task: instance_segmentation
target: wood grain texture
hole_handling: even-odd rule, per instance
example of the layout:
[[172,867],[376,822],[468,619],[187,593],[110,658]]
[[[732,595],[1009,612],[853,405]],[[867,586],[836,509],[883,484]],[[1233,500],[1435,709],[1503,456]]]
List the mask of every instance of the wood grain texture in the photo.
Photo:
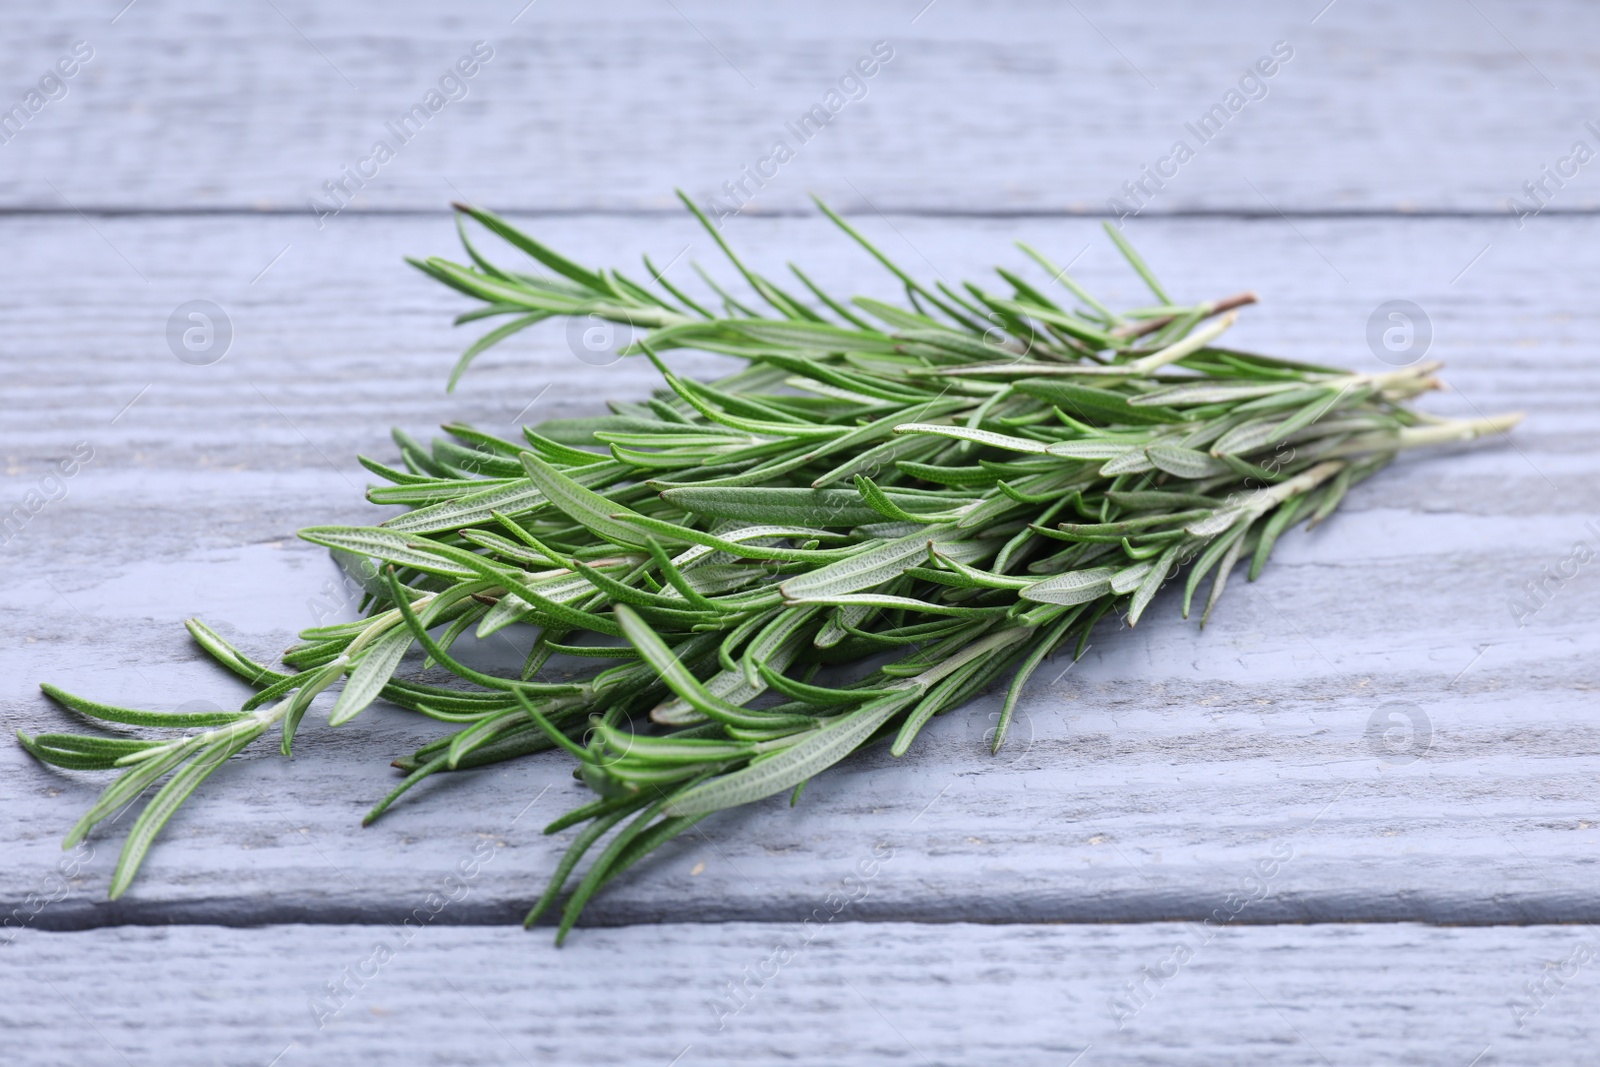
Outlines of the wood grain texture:
[[[1581,1063],[1593,1058],[1596,932],[1600,920],[1596,597],[1591,564],[1520,627],[1507,602],[1600,525],[1596,164],[1548,189],[1549,210],[1519,228],[1505,207],[1581,141],[1600,145],[1599,11],[1585,3],[1109,3],[793,3],[727,6],[688,0],[219,5],[196,0],[68,0],[7,11],[0,57],[0,519],[81,442],[94,458],[0,547],[0,724],[37,731],[78,726],[38,694],[39,680],[142,707],[234,703],[245,690],[190,645],[179,621],[196,614],[268,659],[328,608],[334,567],[293,531],[311,523],[372,521],[356,452],[392,459],[387,432],[461,419],[496,431],[646,393],[654,376],[635,362],[589,367],[552,326],[485,355],[454,396],[441,387],[466,335],[446,325],[460,303],[401,264],[404,254],[456,253],[444,203],[460,197],[512,212],[577,258],[626,267],[643,251],[692,288],[689,259],[716,260],[669,194],[719,195],[880,39],[895,56],[724,229],[763,271],[794,257],[830,288],[894,298],[894,288],[811,214],[806,193],[822,193],[919,275],[957,279],[1020,260],[1009,240],[1032,240],[1115,304],[1147,300],[1088,219],[1183,139],[1199,149],[1128,230],[1175,293],[1198,299],[1254,287],[1265,299],[1235,331],[1239,345],[1372,371],[1368,317],[1389,299],[1421,304],[1455,391],[1426,398],[1436,412],[1528,411],[1512,442],[1403,462],[1360,488],[1322,532],[1288,537],[1260,583],[1237,583],[1203,635],[1165,593],[1136,631],[1104,627],[1083,661],[1041,671],[999,760],[986,755],[994,695],[934,722],[902,761],[876,751],[814,782],[797,810],[776,801],[708,820],[595,901],[565,953],[506,924],[520,916],[564,846],[539,827],[587,795],[550,756],[434,779],[370,830],[358,818],[395,781],[388,760],[439,734],[438,725],[380,704],[338,732],[309,720],[293,761],[251,751],[214,777],[170,825],[122,902],[104,900],[126,818],[74,856],[57,843],[105,779],[44,769],[0,738],[0,1061],[33,1064],[595,1063],[1442,1064]],[[309,207],[479,39],[495,50],[482,72],[320,227]],[[214,300],[235,332],[227,357],[208,367],[180,363],[165,336],[175,308]],[[1187,129],[1281,39],[1295,55],[1206,145]],[[9,110],[81,39],[94,57],[18,130]],[[714,375],[726,362],[680,352],[679,370]],[[498,640],[474,653],[495,661],[518,654]]]
[[471,1065],[530,1063],[645,1065],[899,1063],[925,1065],[1367,1064],[1488,1065],[1587,1062],[1592,1046],[1597,934],[1575,927],[1453,929],[1407,925],[1230,928],[1211,935],[1177,924],[1094,926],[856,924],[839,920],[810,932],[788,924],[676,924],[583,932],[566,951],[514,929],[425,928],[411,938],[384,927],[128,928],[69,934],[25,934],[10,946],[0,981],[8,1058],[37,1067],[143,1064],[307,1067],[362,1062]]
[[[1573,220],[1508,241],[1489,220],[1235,222],[1146,219],[1133,234],[1176,292],[1204,296],[1257,285],[1266,300],[1239,329],[1239,344],[1377,370],[1364,330],[1375,305],[1402,296],[1428,307],[1455,392],[1428,398],[1437,411],[1527,409],[1531,418],[1510,443],[1405,461],[1361,488],[1322,532],[1288,537],[1260,583],[1238,583],[1203,635],[1166,595],[1136,632],[1107,627],[1071,674],[1048,670],[1025,702],[1013,745],[998,761],[982,754],[995,696],[936,722],[905,760],[875,752],[815,782],[798,810],[777,801],[717,817],[624,880],[587,913],[594,923],[719,919],[798,920],[880,843],[897,849],[858,914],[875,920],[1139,921],[1211,915],[1275,847],[1293,850],[1266,899],[1251,903],[1237,921],[1418,920],[1473,923],[1596,920],[1596,606],[1587,569],[1521,629],[1506,602],[1600,518],[1595,462],[1592,277],[1597,223]],[[320,236],[289,219],[6,219],[9,352],[27,372],[7,378],[7,492],[18,498],[76,440],[94,441],[95,460],[8,545],[0,671],[7,722],[34,731],[68,723],[33,687],[46,679],[93,697],[155,707],[237,700],[243,688],[197,656],[178,621],[198,613],[263,657],[286,646],[334,571],[321,552],[292,538],[299,525],[368,520],[356,450],[388,458],[391,422],[416,433],[454,417],[505,429],[537,397],[526,418],[598,411],[601,396],[643,396],[652,376],[633,361],[599,369],[577,361],[554,326],[485,357],[454,397],[441,394],[444,371],[465,339],[445,326],[456,302],[399,263],[402,253],[448,252],[454,238],[443,219],[343,220]],[[309,724],[292,763],[260,753],[216,776],[168,828],[132,891],[114,906],[103,900],[118,838],[101,838],[75,886],[36,919],[40,925],[398,921],[483,840],[503,846],[472,896],[444,922],[508,921],[528,905],[562,845],[538,828],[584,795],[557,758],[543,757],[435,781],[366,831],[358,817],[393,779],[384,764],[438,732],[430,722],[380,708],[335,733]],[[911,264],[957,278],[1014,257],[1007,240],[1023,235],[1066,258],[1090,245],[1074,272],[1121,302],[1141,299],[1090,221],[903,220],[865,224]],[[26,816],[5,822],[0,897],[8,914],[52,879],[59,839],[98,787],[99,776],[58,773],[0,747],[0,803]],[[815,219],[740,220],[729,232],[764,270],[783,249],[836,289],[889,292],[868,266]],[[539,233],[585,258],[620,261],[646,250],[663,263],[696,239],[678,220],[542,219]],[[236,346],[215,366],[188,367],[167,351],[162,329],[173,306],[198,295],[219,301],[235,320]],[[1426,744],[1390,753],[1376,743],[1391,701],[1415,705]],[[686,370],[712,373],[712,357],[682,356]]]
[[[92,61],[0,149],[0,206],[25,209],[308,210],[308,201],[387,138],[397,154],[355,195],[357,208],[436,209],[461,196],[505,208],[629,211],[671,209],[674,185],[701,197],[718,194],[785,136],[797,154],[755,198],[754,210],[804,209],[809,189],[855,211],[1098,211],[1183,139],[1197,153],[1153,199],[1149,211],[1476,211],[1496,214],[1583,139],[1596,148],[1599,12],[1581,0],[1536,5],[1480,0],[1470,5],[1352,0],[1217,5],[1012,2],[791,3],[733,6],[652,0],[598,6],[565,0],[320,5],[300,0],[221,6],[198,0],[120,4],[78,0],[13,10],[0,46],[0,107],[19,102],[75,39],[96,49]],[[496,51],[463,98],[442,108],[408,144],[385,132],[479,39]],[[895,56],[808,144],[784,132],[880,40]],[[1294,55],[1206,144],[1188,130],[1281,40]],[[1591,166],[1556,190],[1552,210],[1594,210],[1600,195]]]

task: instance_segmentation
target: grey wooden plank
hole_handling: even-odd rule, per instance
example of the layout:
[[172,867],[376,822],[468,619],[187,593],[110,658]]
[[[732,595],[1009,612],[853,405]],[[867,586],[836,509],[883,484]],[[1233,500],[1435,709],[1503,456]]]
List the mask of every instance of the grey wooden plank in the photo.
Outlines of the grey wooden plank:
[[[0,48],[5,107],[18,103],[75,39],[89,42],[95,57],[0,150],[0,206],[307,210],[307,201],[386,140],[397,155],[354,195],[358,208],[435,208],[460,195],[507,207],[636,210],[669,206],[674,185],[708,197],[768,156],[777,137],[797,153],[755,198],[759,210],[804,208],[808,189],[853,209],[1095,211],[1184,141],[1196,153],[1154,197],[1149,210],[1471,210],[1496,213],[1583,140],[1596,149],[1596,9],[1578,0],[1524,7],[1503,2],[1385,4],[1381,0],[1233,5],[937,2],[719,5],[644,1],[598,6],[560,0],[322,5],[304,2],[219,6],[195,0],[122,6],[80,0],[17,9]],[[403,143],[387,130],[479,39],[495,56],[415,138]],[[785,132],[881,40],[895,57],[809,142]],[[1208,140],[1188,131],[1281,41],[1294,53],[1288,61]],[[1600,201],[1586,169],[1551,193],[1555,210],[1593,209]]]
[[545,936],[501,928],[419,928],[409,935],[383,927],[125,928],[70,934],[25,933],[13,944],[0,982],[9,1056],[38,1067],[136,1063],[298,1065],[384,1062],[456,1064],[555,1063],[692,1065],[713,1063],[1120,1064],[1494,1064],[1587,1062],[1594,1039],[1596,933],[1575,927],[1280,926],[1203,929],[1167,923],[1135,926],[1013,926],[858,924],[841,919],[811,929],[769,924],[678,924],[586,932],[566,950],[554,950]]
[[[815,783],[797,810],[775,803],[713,820],[595,904],[594,922],[797,917],[879,841],[898,850],[859,915],[876,919],[1143,920],[1208,916],[1274,846],[1294,850],[1273,888],[1242,921],[1423,920],[1462,922],[1594,920],[1595,610],[1587,569],[1522,629],[1506,607],[1523,582],[1562,560],[1596,514],[1592,270],[1595,222],[1574,220],[1506,242],[1488,220],[1238,222],[1142,221],[1135,234],[1177,293],[1214,294],[1256,284],[1267,299],[1241,329],[1240,343],[1366,368],[1378,365],[1363,341],[1367,316],[1381,301],[1403,295],[1431,308],[1456,392],[1428,398],[1437,410],[1528,408],[1514,445],[1401,464],[1361,490],[1323,533],[1289,538],[1261,584],[1237,587],[1204,634],[1177,619],[1170,596],[1136,632],[1107,629],[1075,671],[1027,698],[1016,747],[997,761],[980,754],[995,698],[937,722],[907,760],[876,754]],[[440,382],[462,340],[444,325],[454,302],[399,264],[400,254],[446,250],[453,238],[442,219],[368,219],[309,242],[279,219],[11,220],[0,280],[17,299],[4,311],[6,493],[17,500],[75,440],[93,440],[96,458],[6,548],[9,580],[0,596],[0,696],[7,724],[37,731],[66,723],[32,688],[44,679],[105,699],[158,706],[236,699],[243,688],[197,657],[178,620],[199,613],[262,656],[286,646],[334,571],[321,553],[292,539],[297,525],[364,519],[355,450],[387,456],[391,420],[419,433],[447,418],[508,425],[535,395],[540,416],[596,410],[600,395],[642,396],[650,376],[634,362],[597,370],[572,358],[560,329],[530,333],[443,397]],[[555,758],[527,760],[432,784],[367,831],[356,821],[393,778],[383,765],[438,730],[398,711],[380,710],[335,733],[308,725],[292,764],[262,753],[218,775],[171,825],[132,892],[114,907],[103,901],[116,841],[103,839],[70,888],[36,922],[66,928],[117,922],[396,921],[482,840],[502,845],[473,895],[445,921],[501,921],[521,914],[561,846],[537,828],[582,795]],[[6,865],[0,876],[5,914],[54,882],[60,837],[95,791],[97,778],[40,769],[10,744],[0,748]],[[1022,234],[1069,257],[1094,238],[1092,223],[902,220],[868,227],[915,262],[956,277],[1009,254],[1005,239]],[[838,289],[888,290],[814,219],[741,220],[732,233],[762,267],[791,254]],[[545,219],[539,232],[586,258],[648,250],[664,263],[694,237],[675,221]],[[209,368],[179,363],[162,337],[170,309],[199,295],[224,303],[236,321],[236,349]],[[1416,704],[1432,738],[1422,759],[1404,764],[1380,758],[1369,724],[1390,700]],[[1141,299],[1098,243],[1075,270],[1119,299]]]

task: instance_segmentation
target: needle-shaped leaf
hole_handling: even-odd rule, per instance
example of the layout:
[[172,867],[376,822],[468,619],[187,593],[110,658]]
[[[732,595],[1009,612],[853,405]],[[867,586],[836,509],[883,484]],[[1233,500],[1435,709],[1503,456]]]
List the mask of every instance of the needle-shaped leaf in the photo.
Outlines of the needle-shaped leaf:
[[747,768],[714,778],[677,794],[664,810],[670,816],[702,815],[752,802],[783,792],[838,762],[861,744],[896,712],[917,697],[915,689],[870,702],[840,721],[818,731],[796,744]]
[[923,532],[913,533],[866,552],[859,553],[808,573],[787,579],[780,587],[787,598],[817,600],[876,587],[896,577],[925,557],[930,544],[943,544],[955,539],[955,533],[945,526]]
[[1049,444],[1042,451],[1054,457],[1083,460],[1113,460],[1134,453],[1142,453],[1142,449],[1137,444],[1112,441],[1090,440],[1074,440]]
[[1124,257],[1146,283],[1154,295],[1164,304],[1170,304],[1171,300],[1143,259],[1118,229],[1109,222],[1105,222],[1102,227]]
[[232,756],[248,745],[264,730],[264,726],[230,741],[218,742],[202,750],[159,791],[140,814],[126,840],[108,890],[108,897],[114,900],[121,896],[131,883],[156,836],[194,790]]
[[1194,450],[1172,445],[1153,445],[1145,449],[1145,454],[1156,467],[1179,478],[1197,480],[1228,473],[1228,466],[1216,458]]
[[227,725],[243,717],[243,713],[222,711],[161,712],[124,708],[93,701],[73,695],[50,683],[41,683],[40,688],[49,697],[66,707],[83,715],[103,721],[129,725],[174,728]]
[[989,615],[1004,615],[1011,610],[1010,604],[985,607],[970,607],[919,600],[915,598],[885,594],[863,593],[789,598],[786,603],[798,605],[818,604],[855,605],[915,611],[925,614],[958,617],[977,617]]
[[961,517],[976,502],[953,509],[913,512],[902,506],[868,477],[857,473],[855,481],[860,498],[866,501],[870,508],[879,515],[894,520],[913,523],[940,523],[953,521]]
[[787,678],[763,662],[757,665],[762,677],[771,688],[784,695],[807,704],[819,706],[835,706],[895,695],[898,690],[880,689],[841,689],[822,687],[800,682]]
[[415,537],[389,529],[373,527],[311,527],[300,530],[298,535],[306,541],[446,577],[462,577],[472,573],[448,562],[428,544]]
[[160,747],[159,753],[134,765],[103,790],[98,799],[69,831],[63,842],[63,848],[72,848],[86,837],[91,829],[117,809],[132,801],[147,788],[194,752],[197,747],[195,739],[183,742],[174,742]]
[[1133,406],[1181,406],[1204,405],[1237,400],[1244,400],[1277,394],[1296,388],[1293,383],[1223,383],[1199,382],[1172,386],[1131,398],[1128,403]]
[[647,540],[637,528],[617,519],[618,514],[633,515],[632,511],[582,486],[531,453],[523,453],[521,459],[530,479],[551,504],[602,538],[632,547],[643,547]]
[[896,427],[894,432],[898,434],[923,434],[949,437],[1020,453],[1045,454],[1050,450],[1041,442],[965,426],[951,426],[920,423],[907,423]]
[[1146,560],[1116,571],[1112,576],[1110,581],[1112,593],[1125,594],[1133,592],[1140,587],[1155,567],[1154,561]]
[[[496,511],[517,517],[546,506],[548,501],[540,489],[529,481],[519,481],[414,511],[385,521],[381,529],[405,533],[435,533],[454,530],[492,520]],[[570,476],[575,483],[590,488],[617,480],[629,471],[624,464],[608,459],[602,462],[575,469]]]
[[1019,594],[1024,600],[1063,605],[1073,605],[1085,603],[1098,599],[1111,591],[1111,580],[1118,569],[1110,567],[1098,567],[1072,571],[1045,579],[1027,586]]
[[1034,641],[1031,651],[1018,669],[1008,690],[991,745],[991,754],[997,754],[1001,751],[1015,708],[1026,685],[1032,674],[1050,653],[1054,651],[1072,625],[1077,621],[1083,609],[1079,607],[1061,617],[1045,634]]
[[735,519],[746,522],[822,527],[837,526],[851,527],[876,521],[881,517],[878,512],[863,504],[857,493],[846,490],[773,487],[695,488],[687,487],[664,490],[661,498],[696,515],[714,518]]
[[372,703],[379,695],[394,673],[413,641],[411,633],[405,627],[398,627],[383,635],[368,648],[351,671],[350,676],[330,712],[328,725],[336,727],[348,721]]
[[1012,389],[1060,407],[1075,417],[1089,423],[1137,425],[1179,422],[1185,417],[1173,409],[1152,406],[1136,407],[1130,404],[1127,396],[1110,391],[1059,379],[1033,378],[1013,382]]
[[1181,544],[1173,544],[1156,560],[1134,593],[1128,608],[1127,621],[1130,627],[1135,625],[1158,590],[1170,575],[1171,568],[1181,549]]
[[755,545],[749,542],[774,538],[815,539],[840,536],[824,530],[763,524],[720,534],[713,534],[643,515],[618,514],[618,519],[668,541],[689,543],[723,551],[737,557],[761,560],[780,560],[824,562],[837,560],[860,554],[863,550],[860,545],[827,550],[781,548]]
[[660,678],[677,696],[703,715],[730,725],[757,727],[765,725],[806,725],[805,720],[792,716],[776,716],[751,712],[712,695],[635,612],[623,605],[616,605],[615,613],[624,634]]
[[81,770],[107,770],[116,768],[120,759],[131,754],[144,752],[162,745],[162,741],[98,737],[52,733],[33,735],[19,729],[16,733],[20,744],[32,755],[43,762],[66,769]]
[[466,349],[453,368],[447,383],[446,392],[452,392],[461,377],[476,357],[490,347],[527,327],[550,317],[552,313],[548,311],[536,311],[518,317],[485,334]]
[[459,212],[469,215],[492,232],[552,270],[597,293],[612,294],[614,289],[601,274],[583,267],[532,238],[494,213],[464,203],[454,203],[454,207]]

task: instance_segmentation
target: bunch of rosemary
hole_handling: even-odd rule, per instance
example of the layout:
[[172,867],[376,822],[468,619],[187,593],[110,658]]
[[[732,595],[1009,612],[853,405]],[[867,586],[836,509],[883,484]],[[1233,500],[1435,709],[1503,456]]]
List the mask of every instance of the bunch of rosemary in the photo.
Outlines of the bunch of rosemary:
[[[1242,558],[1253,580],[1286,528],[1324,519],[1354,486],[1407,447],[1472,439],[1518,420],[1445,421],[1408,409],[1404,402],[1435,385],[1433,364],[1367,375],[1235,351],[1216,343],[1251,296],[1177,305],[1114,228],[1107,233],[1154,295],[1154,305],[1115,313],[1027,245],[1020,248],[1081,303],[1067,307],[1008,269],[997,272],[1010,291],[921,285],[825,206],[827,216],[903,283],[907,305],[833,298],[795,267],[805,298],[750,270],[706,227],[767,311],[744,304],[705,275],[718,307],[706,307],[651,271],[661,295],[619,273],[582,267],[485,211],[457,208],[553,274],[530,274],[494,265],[461,232],[471,266],[430,258],[417,267],[483,304],[457,320],[506,319],[464,353],[450,382],[486,347],[552,316],[598,316],[643,331],[630,353],[653,360],[666,386],[644,402],[613,402],[610,416],[546,422],[509,441],[457,424],[428,449],[396,431],[404,470],[361,459],[385,481],[369,498],[415,509],[374,527],[315,527],[300,536],[327,547],[365,583],[364,619],[306,630],[279,672],[250,659],[196,619],[187,626],[204,650],[261,689],[235,713],[172,714],[112,707],[44,686],[64,706],[104,723],[188,730],[172,739],[19,733],[31,754],[62,768],[122,771],[66,838],[67,847],[165,777],[130,832],[109,891],[121,895],[165,821],[213,770],[274,727],[285,755],[315,695],[343,680],[329,723],[339,727],[379,698],[461,728],[395,762],[407,775],[366,817],[369,823],[427,776],[560,747],[597,796],[546,828],[582,827],[527,918],[530,923],[557,901],[587,854],[597,852],[564,900],[558,942],[604,884],[707,815],[792,790],[860,748],[884,740],[903,755],[927,722],[1011,675],[993,747],[998,750],[1029,675],[1055,650],[1084,641],[1108,612],[1136,624],[1161,586],[1188,566],[1182,611],[1210,575],[1202,622]],[[507,677],[468,667],[452,648],[469,630],[480,640],[516,622],[537,627],[521,671]],[[746,369],[710,384],[675,376],[659,354],[683,346],[744,358]],[[465,685],[440,686],[395,676],[413,645]],[[554,672],[562,664],[599,660],[604,670]]]

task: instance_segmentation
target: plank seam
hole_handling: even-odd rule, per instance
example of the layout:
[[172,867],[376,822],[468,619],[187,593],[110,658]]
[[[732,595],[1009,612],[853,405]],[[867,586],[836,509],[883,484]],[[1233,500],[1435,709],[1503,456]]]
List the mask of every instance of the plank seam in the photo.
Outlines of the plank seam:
[[[1243,208],[1193,208],[1140,213],[1140,220],[1178,219],[1271,220],[1283,218],[1313,220],[1432,220],[1503,219],[1509,213],[1504,209],[1427,209],[1407,210],[1379,208],[1270,210]],[[0,206],[0,218],[96,217],[107,218],[294,217],[311,214],[303,208],[228,205],[163,208],[107,205],[82,205],[77,209],[48,206]],[[1116,219],[1119,213],[1088,209],[1060,208],[1001,208],[983,209],[889,206],[880,211],[867,208],[844,208],[838,213],[852,217],[889,216],[903,218],[956,219]],[[497,205],[495,210],[502,215],[567,218],[683,218],[682,208],[570,208]],[[378,217],[449,217],[454,213],[446,208],[349,208],[348,215]],[[765,209],[744,213],[745,218],[822,218],[819,212],[803,209]],[[1549,208],[1540,217],[1600,218],[1600,208]]]
[[[390,928],[409,916],[386,909],[341,909],[334,914],[301,913],[297,909],[279,907],[268,913],[224,914],[221,909],[195,909],[189,917],[155,909],[122,912],[108,917],[82,911],[42,913],[26,926],[42,932],[65,933],[114,928],[171,927],[261,928],[293,925]],[[1600,909],[1590,906],[1577,909],[1550,909],[1558,914],[1516,917],[1506,907],[1456,915],[1429,914],[1427,909],[1396,908],[1388,915],[1349,913],[1330,908],[1327,915],[1299,917],[1263,914],[1251,918],[1235,914],[1222,927],[1311,927],[1349,925],[1379,926],[1410,925],[1451,928],[1594,926],[1600,918]],[[1086,915],[1062,918],[1043,914],[990,917],[966,915],[927,916],[908,911],[832,920],[829,924],[868,927],[898,924],[933,927],[965,924],[989,926],[1147,926],[1177,923],[1203,923],[1213,915],[1180,910],[1120,918],[1113,915]],[[781,918],[738,911],[716,916],[664,915],[658,918],[589,917],[577,928],[610,929],[675,925],[719,926],[734,923],[791,927],[804,921],[805,915]],[[519,906],[478,909],[475,914],[437,915],[430,920],[429,925],[472,928],[500,928],[520,926],[525,907]],[[554,929],[555,920],[541,920],[534,929]]]

